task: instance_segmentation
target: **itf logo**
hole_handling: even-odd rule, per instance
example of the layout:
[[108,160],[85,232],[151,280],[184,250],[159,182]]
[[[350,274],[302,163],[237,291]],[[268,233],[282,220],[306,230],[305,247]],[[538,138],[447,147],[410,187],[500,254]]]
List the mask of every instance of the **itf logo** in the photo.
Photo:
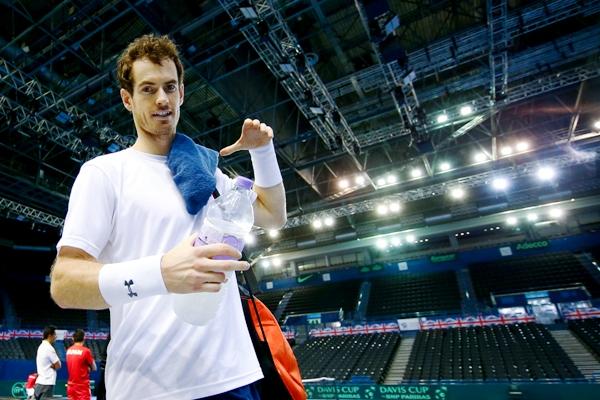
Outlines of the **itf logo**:
[[23,382],[17,382],[15,383],[14,383],[11,389],[11,393],[13,397],[17,398],[21,398],[23,399],[27,398],[27,396],[25,388],[25,383]]
[[447,398],[447,389],[449,389],[445,386],[441,386],[441,387],[435,390],[434,395],[436,400],[443,400]]

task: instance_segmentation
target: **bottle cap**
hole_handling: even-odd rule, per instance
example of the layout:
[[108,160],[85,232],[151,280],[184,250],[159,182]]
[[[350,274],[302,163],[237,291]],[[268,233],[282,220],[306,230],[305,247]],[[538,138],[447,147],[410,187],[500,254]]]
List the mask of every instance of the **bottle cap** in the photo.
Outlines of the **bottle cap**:
[[235,178],[235,185],[242,188],[249,190],[251,190],[252,186],[253,186],[253,182],[252,180],[245,177],[239,176]]

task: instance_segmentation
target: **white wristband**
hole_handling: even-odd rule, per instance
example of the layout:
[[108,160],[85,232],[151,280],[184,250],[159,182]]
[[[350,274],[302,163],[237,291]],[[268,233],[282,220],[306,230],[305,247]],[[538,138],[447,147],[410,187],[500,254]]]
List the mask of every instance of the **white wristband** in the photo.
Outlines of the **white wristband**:
[[100,270],[99,277],[99,285],[100,291],[106,303],[110,306],[116,306],[151,296],[158,295],[167,294],[168,292],[163,280],[160,266],[162,255],[157,255],[124,262],[104,265]]
[[258,187],[269,188],[282,183],[282,176],[277,161],[276,155],[272,139],[267,145],[254,149],[249,150],[252,162],[254,174],[254,182]]

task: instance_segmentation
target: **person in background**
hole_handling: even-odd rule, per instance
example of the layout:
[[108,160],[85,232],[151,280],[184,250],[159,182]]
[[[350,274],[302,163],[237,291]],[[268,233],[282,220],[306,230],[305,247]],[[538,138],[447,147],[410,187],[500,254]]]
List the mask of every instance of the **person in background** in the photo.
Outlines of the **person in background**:
[[38,347],[36,359],[36,364],[38,376],[36,382],[34,390],[34,396],[36,400],[52,398],[57,375],[57,370],[61,368],[61,363],[53,345],[56,340],[56,327],[51,325],[44,328],[42,344]]
[[34,372],[30,374],[29,373],[25,387],[26,388],[27,400],[33,400],[34,398],[34,389],[38,374]]
[[89,348],[84,345],[85,335],[83,329],[77,329],[73,335],[74,344],[66,351],[66,360],[68,372],[68,377],[67,396],[69,400],[90,400],[91,395],[89,373],[96,370],[96,364]]

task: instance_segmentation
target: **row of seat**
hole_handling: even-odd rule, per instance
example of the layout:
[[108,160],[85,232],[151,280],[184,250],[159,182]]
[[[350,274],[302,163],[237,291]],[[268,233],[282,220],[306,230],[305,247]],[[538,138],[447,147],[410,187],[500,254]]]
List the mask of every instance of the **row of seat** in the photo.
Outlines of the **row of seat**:
[[404,380],[443,380],[448,379],[497,380],[533,380],[582,378],[581,374],[574,365],[572,361],[552,336],[545,326],[534,323],[503,325],[484,327],[451,328],[418,332],[404,376]]
[[474,264],[470,266],[470,272],[477,297],[492,307],[490,294],[514,293],[514,292],[549,289],[561,287],[584,285],[593,297],[600,297],[600,286],[572,253],[560,252],[533,256],[512,258],[496,262]]
[[588,318],[590,319],[578,320],[572,320],[568,322],[569,329],[573,331],[579,338],[589,349],[600,362],[600,318]]
[[304,379],[326,377],[333,378],[339,381],[345,381],[357,376],[365,377],[376,383],[382,383],[388,370],[391,358],[400,342],[400,336],[396,333],[382,333],[378,334],[365,334],[311,338],[306,342],[293,348]]

